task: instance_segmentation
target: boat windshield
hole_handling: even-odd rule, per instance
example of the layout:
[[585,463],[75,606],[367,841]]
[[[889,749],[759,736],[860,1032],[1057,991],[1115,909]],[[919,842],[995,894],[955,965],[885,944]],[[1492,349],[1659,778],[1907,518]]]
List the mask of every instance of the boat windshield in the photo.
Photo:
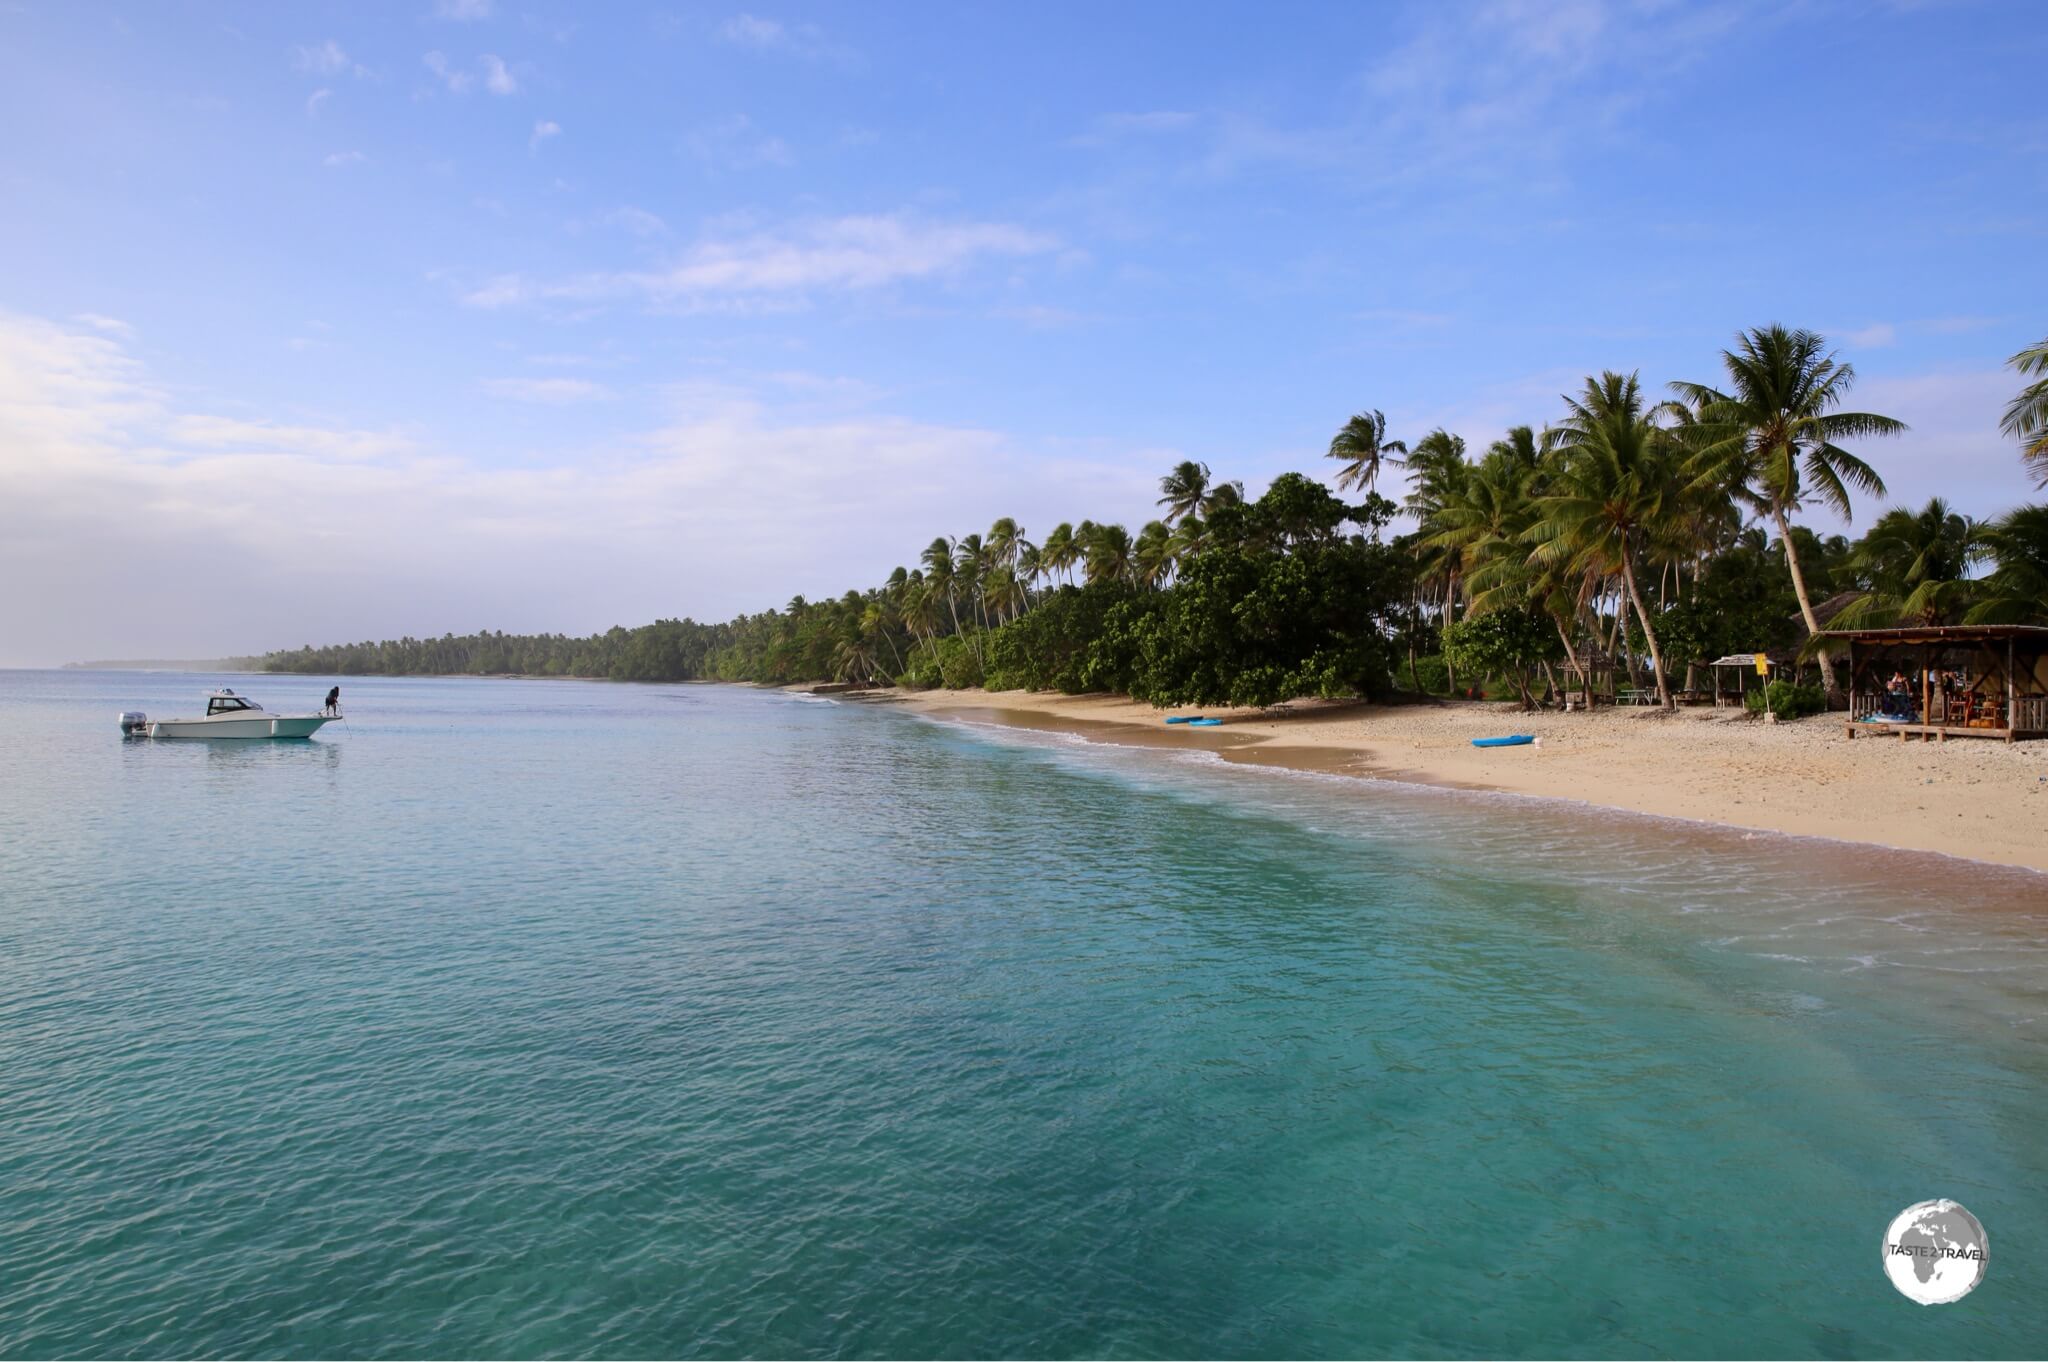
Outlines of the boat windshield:
[[210,696],[207,712],[208,717],[248,710],[260,710],[260,706],[242,698],[231,696]]

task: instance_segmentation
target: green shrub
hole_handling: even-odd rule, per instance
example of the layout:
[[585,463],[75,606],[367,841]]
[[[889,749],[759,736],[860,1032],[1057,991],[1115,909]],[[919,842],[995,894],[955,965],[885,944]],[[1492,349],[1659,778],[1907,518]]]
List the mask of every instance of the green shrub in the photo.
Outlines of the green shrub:
[[919,645],[907,660],[907,667],[897,683],[913,689],[951,688],[962,689],[981,687],[983,680],[982,664],[975,651],[972,636],[954,635],[936,640],[936,646]]
[[1818,685],[1799,685],[1781,680],[1773,680],[1765,687],[1750,691],[1745,698],[1745,706],[1752,715],[1767,711],[1781,719],[1792,719],[1822,712],[1826,709],[1825,693]]
[[1449,686],[1448,666],[1442,655],[1434,654],[1417,657],[1412,678],[1408,668],[1396,665],[1396,673],[1399,680],[1412,682],[1419,677],[1422,693],[1439,695],[1445,693]]

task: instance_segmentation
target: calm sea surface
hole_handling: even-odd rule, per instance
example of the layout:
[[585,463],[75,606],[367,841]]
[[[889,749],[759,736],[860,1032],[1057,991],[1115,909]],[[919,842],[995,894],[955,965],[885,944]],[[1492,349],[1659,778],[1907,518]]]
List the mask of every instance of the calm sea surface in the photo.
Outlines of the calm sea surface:
[[[2048,1348],[2048,878],[1487,797],[1229,768],[1198,758],[932,723],[895,711],[728,688],[450,680],[342,680],[350,722],[306,743],[124,742],[115,712],[192,713],[212,676],[0,672],[0,1356],[1450,1355],[2021,1356]],[[1883,1279],[1878,1241],[1898,1209],[1937,1195],[1963,1201],[1991,1235],[1989,1279],[1960,1305],[1916,1307]],[[228,678],[276,710],[313,708],[328,678]]]

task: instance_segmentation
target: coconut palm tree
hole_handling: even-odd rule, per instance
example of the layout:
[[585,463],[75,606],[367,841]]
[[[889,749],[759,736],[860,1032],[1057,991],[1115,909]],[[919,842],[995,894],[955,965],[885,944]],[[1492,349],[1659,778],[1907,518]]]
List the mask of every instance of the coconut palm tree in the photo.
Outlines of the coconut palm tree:
[[1996,567],[1981,582],[1982,597],[1966,618],[1968,623],[2017,623],[2048,624],[2048,504],[2018,508],[1991,526],[1985,536]]
[[[1752,510],[1773,520],[1784,543],[1795,592],[1810,636],[1821,633],[1791,532],[1790,516],[1809,501],[1818,501],[1849,520],[1851,489],[1882,497],[1885,483],[1869,465],[1840,446],[1841,441],[1899,434],[1906,425],[1888,416],[1837,410],[1856,379],[1851,365],[1836,360],[1817,333],[1775,324],[1739,334],[1734,349],[1722,353],[1728,388],[1682,382],[1671,385],[1693,414],[1684,436],[1694,449],[1693,479],[1724,487]],[[1831,696],[1838,686],[1824,648],[1818,650],[1824,687]]]
[[1556,430],[1557,465],[1546,494],[1535,499],[1537,519],[1528,532],[1539,566],[1567,562],[1582,570],[1619,573],[1648,645],[1659,699],[1667,709],[1675,708],[1654,626],[1637,582],[1636,564],[1645,547],[1663,531],[1663,520],[1679,488],[1671,437],[1645,411],[1637,376],[1609,372],[1587,381],[1580,398],[1567,398],[1568,417]]
[[1084,549],[1086,558],[1085,575],[1089,583],[1130,580],[1133,573],[1134,544],[1129,533],[1121,524],[1096,525],[1091,522],[1083,522],[1087,532]]
[[1071,570],[1079,559],[1079,547],[1076,542],[1073,525],[1061,522],[1046,537],[1040,548],[1040,561],[1048,576],[1066,572],[1071,585]]
[[2022,460],[2035,477],[2037,486],[2048,488],[2048,338],[2015,355],[2007,362],[2021,374],[2038,377],[2009,403],[2001,423],[2002,432],[2022,441]]
[[1180,463],[1160,481],[1161,496],[1156,504],[1166,509],[1165,523],[1172,525],[1188,515],[1199,513],[1206,507],[1211,475],[1207,464],[1189,460]]
[[913,636],[923,642],[933,657],[937,656],[935,637],[941,622],[940,605],[943,591],[920,572],[912,572],[904,585],[902,609],[905,626]]
[[956,573],[952,542],[943,537],[937,537],[927,547],[919,560],[924,564],[926,586],[944,600],[956,634],[961,632],[958,611],[959,579]]
[[[1473,469],[1466,461],[1464,440],[1438,428],[1419,441],[1407,460],[1411,489],[1404,505],[1424,529],[1410,544],[1418,563],[1416,578],[1418,608],[1437,611],[1440,627],[1454,622],[1462,580],[1463,550],[1427,542],[1437,514],[1459,496]],[[1446,657],[1446,673],[1449,690],[1457,692],[1456,668]]]
[[1155,519],[1141,529],[1134,546],[1132,559],[1135,578],[1139,585],[1150,587],[1163,586],[1172,573],[1174,565],[1173,536],[1166,523]]
[[1959,622],[1978,587],[1969,574],[1991,554],[1985,525],[1954,511],[1946,501],[1936,496],[1917,512],[1895,507],[1880,517],[1851,553],[1850,566],[1867,588],[1835,615],[1830,626],[1838,628],[1880,627],[1886,625],[1939,625]]
[[1339,489],[1352,490],[1373,488],[1384,462],[1400,463],[1408,448],[1403,441],[1386,439],[1386,422],[1382,413],[1376,409],[1355,415],[1343,426],[1330,443],[1326,456],[1346,463],[1336,478]]

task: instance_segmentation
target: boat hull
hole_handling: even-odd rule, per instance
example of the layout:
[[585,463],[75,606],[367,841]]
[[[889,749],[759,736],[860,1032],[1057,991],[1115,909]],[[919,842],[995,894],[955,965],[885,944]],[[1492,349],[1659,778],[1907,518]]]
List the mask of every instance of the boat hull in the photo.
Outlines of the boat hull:
[[149,724],[148,731],[152,738],[181,739],[302,739],[311,737],[324,724],[331,721],[331,716],[317,715],[283,716],[258,713],[201,719],[156,721]]

